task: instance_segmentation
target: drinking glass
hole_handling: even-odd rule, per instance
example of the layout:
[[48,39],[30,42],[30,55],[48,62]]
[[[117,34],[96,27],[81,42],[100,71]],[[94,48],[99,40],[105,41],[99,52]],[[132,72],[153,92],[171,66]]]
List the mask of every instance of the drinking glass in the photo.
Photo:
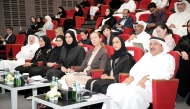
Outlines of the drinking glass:
[[23,80],[24,78],[25,84],[26,85],[28,85],[27,82],[29,75],[29,73],[23,73],[22,76]]

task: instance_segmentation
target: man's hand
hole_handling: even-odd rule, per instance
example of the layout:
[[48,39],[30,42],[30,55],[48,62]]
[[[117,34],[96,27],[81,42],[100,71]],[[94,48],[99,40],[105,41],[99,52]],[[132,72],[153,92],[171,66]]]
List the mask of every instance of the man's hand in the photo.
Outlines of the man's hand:
[[97,4],[98,7],[102,6],[100,5],[102,4]]
[[147,75],[143,77],[137,84],[137,87],[139,85],[143,88],[145,89],[145,82],[149,79],[147,78],[148,76]]
[[68,68],[67,71],[69,73],[73,73],[75,71],[72,69]]
[[63,72],[67,72],[67,69],[63,66],[61,66],[61,71]]
[[129,42],[138,36],[134,35],[136,34],[132,34],[129,38],[128,40]]
[[176,28],[174,24],[170,24],[169,28]]
[[148,28],[155,27],[157,25],[153,23],[151,23],[146,27]]
[[125,79],[122,83],[126,83],[126,85],[129,85],[133,80],[134,82],[134,77],[133,76],[129,76],[129,77]]
[[188,54],[184,51],[183,52],[182,50],[181,55],[184,60],[189,60]]
[[117,23],[116,24],[117,29],[118,28],[122,28],[122,25],[121,25]]
[[27,62],[21,66],[26,67],[33,65],[32,64],[32,63]]

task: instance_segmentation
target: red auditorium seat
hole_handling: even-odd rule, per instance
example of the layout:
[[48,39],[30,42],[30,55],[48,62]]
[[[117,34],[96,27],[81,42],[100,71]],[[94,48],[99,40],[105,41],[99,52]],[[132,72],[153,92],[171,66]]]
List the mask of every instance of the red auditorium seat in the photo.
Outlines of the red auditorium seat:
[[148,18],[150,14],[146,13],[147,14],[141,14],[139,17],[139,21],[142,21],[147,22]]
[[54,28],[53,30],[46,30],[46,34],[49,38],[51,42],[52,41],[54,37],[55,38],[56,37]]
[[56,29],[58,27],[58,23],[57,20],[52,20],[52,22],[54,25],[53,29]]
[[121,34],[118,36],[121,36],[123,38],[124,42],[127,41],[130,36],[129,34]]
[[85,21],[85,17],[76,16],[75,18],[76,26],[75,28],[81,28],[81,25],[84,24]]
[[173,34],[172,36],[174,40],[176,45],[178,44],[178,41],[182,38],[177,34]]
[[93,49],[94,47],[90,45],[84,44],[83,45],[79,45],[83,47],[86,53],[87,54],[89,50]]
[[104,17],[99,17],[96,22],[96,24],[94,28],[94,29],[98,29],[98,27],[102,21]]

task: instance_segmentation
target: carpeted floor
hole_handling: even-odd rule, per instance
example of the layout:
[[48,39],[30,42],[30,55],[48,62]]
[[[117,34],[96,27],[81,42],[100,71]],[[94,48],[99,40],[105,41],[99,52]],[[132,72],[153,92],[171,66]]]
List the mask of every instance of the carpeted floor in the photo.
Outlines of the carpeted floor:
[[[11,97],[10,92],[6,92],[6,94],[0,94],[0,109],[11,109]],[[32,109],[32,102],[30,99],[29,101],[23,98],[25,97],[23,95],[19,95],[18,98],[18,109]],[[190,106],[187,106],[185,102],[185,99],[181,98],[182,97],[177,96],[177,102],[175,108],[176,109],[190,109]]]

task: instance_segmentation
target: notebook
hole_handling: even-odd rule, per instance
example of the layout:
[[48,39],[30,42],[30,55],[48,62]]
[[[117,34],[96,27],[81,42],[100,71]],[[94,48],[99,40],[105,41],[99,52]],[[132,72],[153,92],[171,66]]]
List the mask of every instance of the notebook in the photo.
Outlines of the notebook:
[[133,46],[137,47],[143,50],[145,54],[147,52],[148,51],[144,48],[142,43],[137,42],[133,42]]

